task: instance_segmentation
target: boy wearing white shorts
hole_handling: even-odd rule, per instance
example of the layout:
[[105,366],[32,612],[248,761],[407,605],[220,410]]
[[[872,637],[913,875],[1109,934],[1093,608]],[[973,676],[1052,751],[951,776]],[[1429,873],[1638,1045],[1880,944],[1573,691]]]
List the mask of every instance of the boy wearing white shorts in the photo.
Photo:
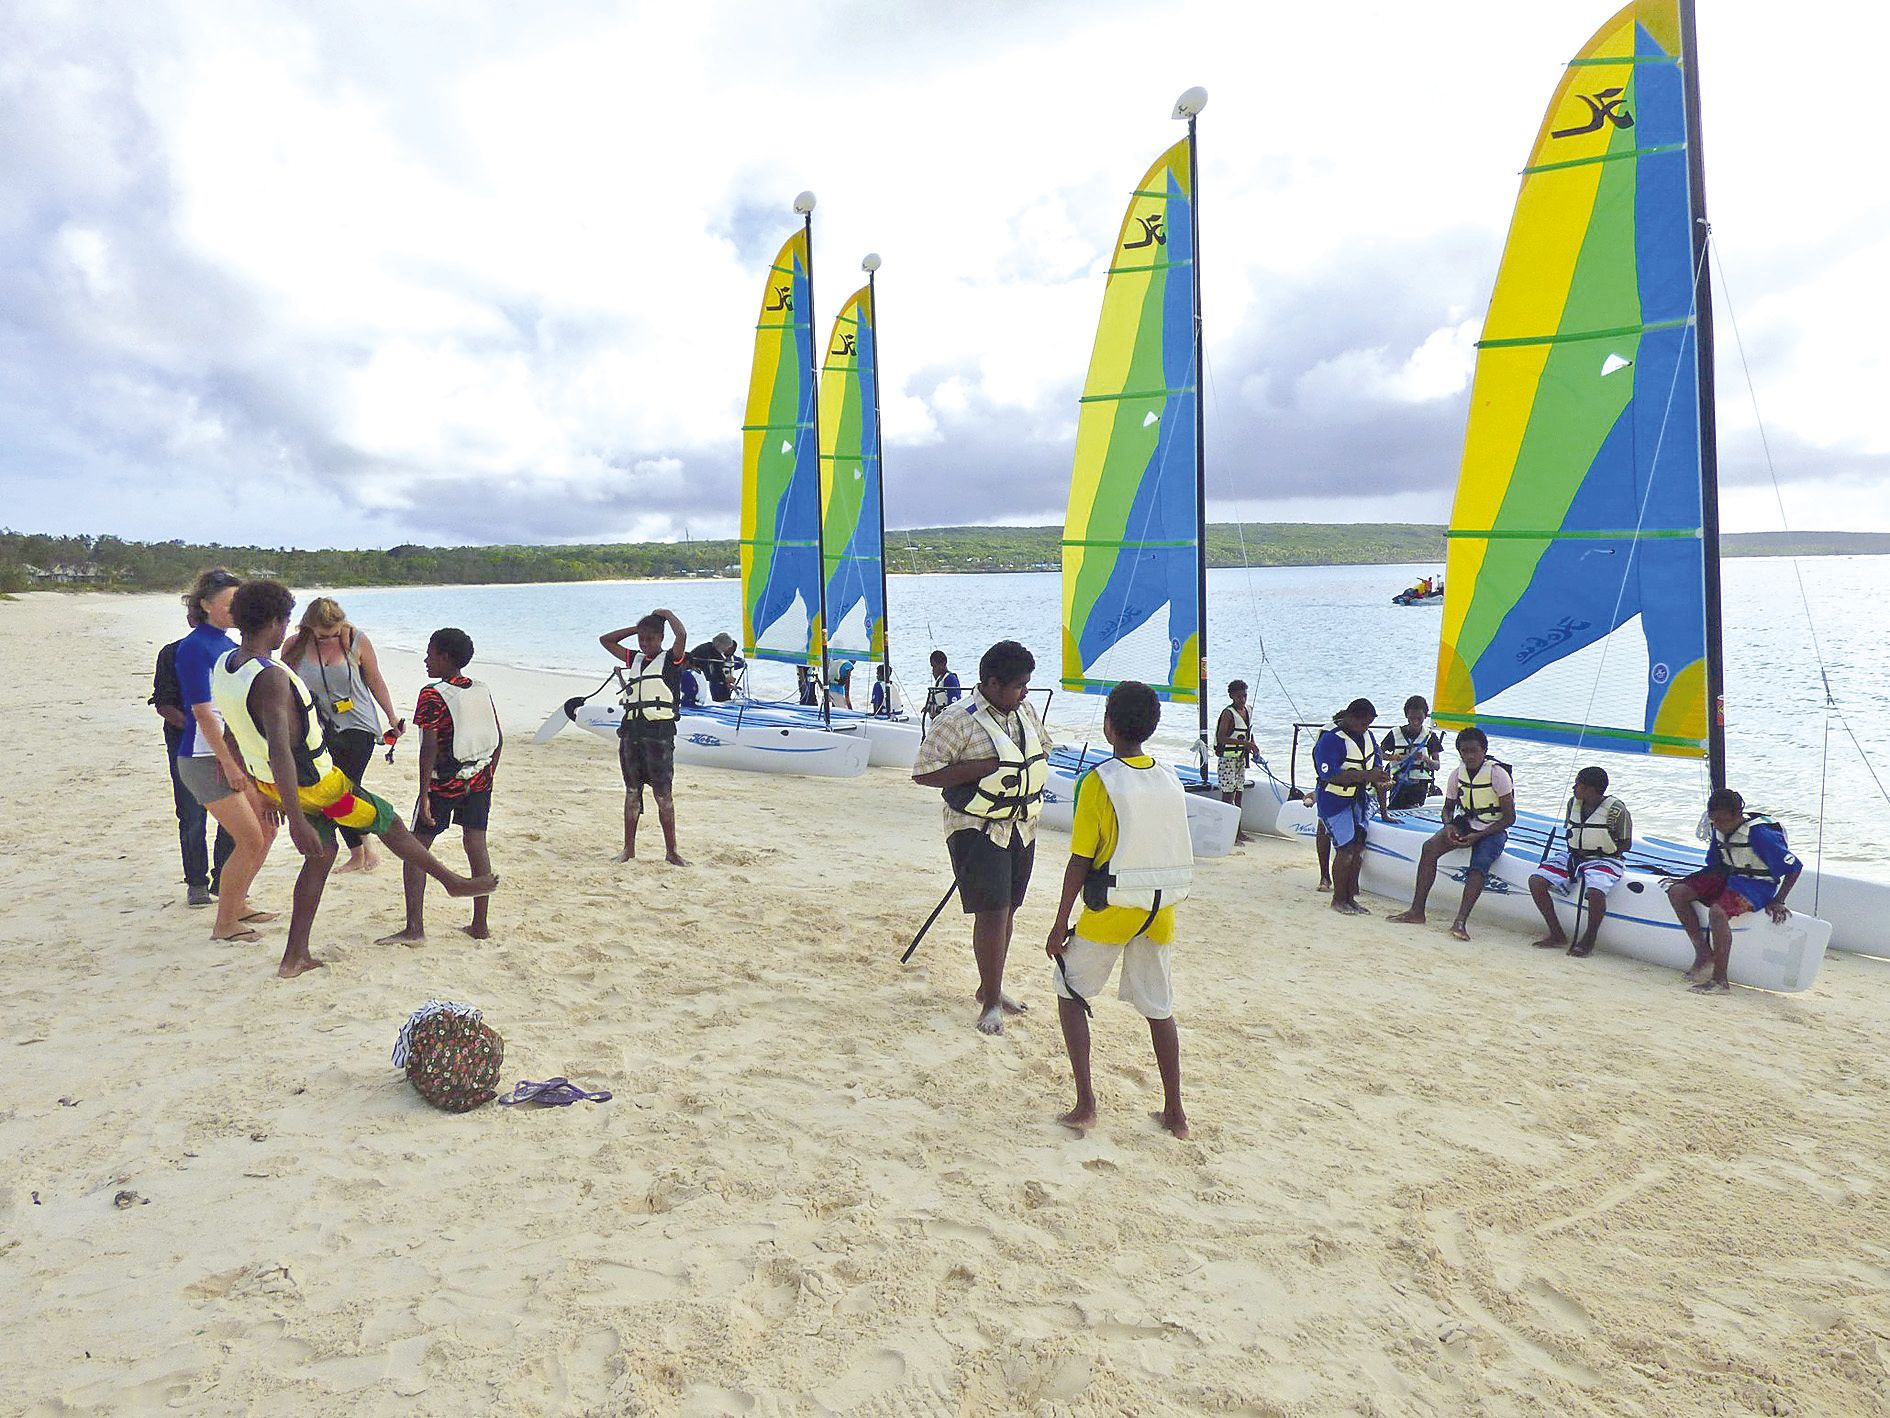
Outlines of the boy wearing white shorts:
[[[1178,1033],[1173,1016],[1171,961],[1177,904],[1187,896],[1192,879],[1192,849],[1188,831],[1185,794],[1175,773],[1143,753],[1143,743],[1159,724],[1160,700],[1146,684],[1125,680],[1109,694],[1102,730],[1115,755],[1079,780],[1070,853],[1056,919],[1047,941],[1063,1034],[1075,1081],[1076,1105],[1058,1120],[1081,1132],[1097,1120],[1090,1065],[1089,1001],[1102,993],[1120,963],[1118,997],[1146,1017],[1163,1087],[1164,1107],[1155,1119],[1177,1138],[1186,1139],[1190,1128],[1181,1102]],[[1084,909],[1073,928],[1069,920],[1080,895]]]
[[[1623,802],[1608,794],[1608,774],[1597,765],[1579,771],[1566,812],[1563,829],[1551,842],[1550,851],[1528,882],[1532,897],[1547,926],[1547,934],[1532,944],[1545,950],[1568,945],[1568,955],[1583,959],[1592,953],[1601,922],[1605,918],[1607,897],[1626,874],[1625,854],[1632,844],[1632,818]],[[1586,910],[1586,922],[1578,941],[1569,946],[1550,896],[1552,891],[1566,899],[1572,895]]]

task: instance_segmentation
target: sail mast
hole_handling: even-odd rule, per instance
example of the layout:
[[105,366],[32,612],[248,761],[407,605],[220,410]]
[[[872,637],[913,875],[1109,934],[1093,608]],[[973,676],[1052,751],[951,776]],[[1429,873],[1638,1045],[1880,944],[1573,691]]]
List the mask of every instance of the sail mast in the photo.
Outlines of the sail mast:
[[1189,153],[1191,264],[1193,315],[1193,374],[1195,413],[1196,571],[1199,611],[1197,689],[1199,745],[1197,755],[1203,786],[1208,782],[1209,709],[1207,668],[1208,650],[1207,549],[1205,495],[1202,305],[1200,271],[1197,117],[1207,101],[1206,90],[1197,86],[1186,91],[1176,102],[1174,114],[1187,122]]
[[807,250],[808,331],[808,375],[811,390],[810,417],[816,443],[816,477],[815,488],[816,528],[819,661],[821,678],[819,694],[824,725],[831,726],[830,682],[829,671],[824,529],[824,509],[821,505],[818,471],[819,391],[820,367],[814,339],[815,319],[813,246],[810,224],[817,197],[812,191],[804,191],[794,200],[794,210],[803,216]]
[[[890,668],[890,612],[885,545],[885,479],[879,381],[877,303],[875,276],[882,262],[877,253],[870,253],[862,260],[862,267],[868,275],[868,311],[871,324],[871,374],[873,389],[873,442],[877,480],[880,588],[881,592],[882,661]],[[890,691],[886,699],[890,716]]]
[[1708,250],[1710,227],[1707,215],[1701,123],[1695,0],[1679,0],[1694,282],[1695,342],[1700,453],[1701,501],[1706,632],[1705,656],[1709,776],[1714,791],[1727,786],[1724,711],[1724,678],[1713,319]]

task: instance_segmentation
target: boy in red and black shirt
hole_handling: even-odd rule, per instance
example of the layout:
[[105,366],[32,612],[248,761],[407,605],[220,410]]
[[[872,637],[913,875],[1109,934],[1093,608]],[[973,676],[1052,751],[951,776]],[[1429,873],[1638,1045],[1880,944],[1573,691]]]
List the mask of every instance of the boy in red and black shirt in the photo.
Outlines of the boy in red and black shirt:
[[[474,653],[473,640],[460,629],[443,627],[430,638],[424,664],[433,681],[419,692],[412,725],[421,732],[419,764],[420,784],[412,831],[428,847],[440,833],[457,821],[474,875],[490,873],[487,833],[492,789],[503,744],[489,688],[463,674]],[[405,928],[376,943],[413,945],[424,942],[423,906],[426,877],[417,869],[403,871],[406,913]],[[476,939],[488,939],[487,897],[475,898],[472,922],[461,930]]]

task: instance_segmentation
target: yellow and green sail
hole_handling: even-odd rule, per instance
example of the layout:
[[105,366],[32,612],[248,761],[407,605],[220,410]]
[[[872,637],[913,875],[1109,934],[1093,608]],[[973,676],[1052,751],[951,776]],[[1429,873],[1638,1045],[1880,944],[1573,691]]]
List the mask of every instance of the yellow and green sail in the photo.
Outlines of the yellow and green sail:
[[[1063,550],[1063,648],[1061,685],[1069,691],[1105,693],[1122,678],[1147,678],[1163,699],[1189,704],[1199,701],[1199,639],[1201,628],[1198,521],[1193,195],[1190,177],[1190,139],[1181,140],[1154,162],[1130,199],[1113,251],[1096,338],[1081,401]],[[1107,674],[1100,668],[1104,656],[1166,610],[1166,663],[1152,672]]]
[[808,238],[804,229],[788,239],[772,263],[756,327],[755,354],[743,428],[743,490],[740,555],[743,611],[743,653],[749,657],[801,664],[820,661],[820,487],[815,426]]
[[820,383],[820,446],[827,613],[831,628],[829,655],[880,661],[885,658],[886,622],[883,588],[880,446],[876,389],[876,326],[871,284],[855,292],[839,310],[825,354]]
[[1481,725],[1492,734],[1630,752],[1700,757],[1707,737],[1700,437],[1688,146],[1677,0],[1637,0],[1605,24],[1567,67],[1530,155],[1478,352],[1461,474],[1450,526],[1444,614],[1434,712],[1440,725]]

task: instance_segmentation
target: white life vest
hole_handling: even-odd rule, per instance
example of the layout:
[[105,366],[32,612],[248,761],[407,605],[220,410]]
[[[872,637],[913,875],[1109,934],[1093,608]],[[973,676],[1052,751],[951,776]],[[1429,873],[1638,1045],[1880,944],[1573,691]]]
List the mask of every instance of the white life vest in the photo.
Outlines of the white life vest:
[[1459,810],[1478,825],[1499,822],[1503,815],[1500,799],[1493,782],[1493,772],[1496,767],[1508,767],[1487,756],[1484,763],[1475,775],[1459,775]]
[[[1335,730],[1345,746],[1346,756],[1340,771],[1355,770],[1362,772],[1369,770],[1377,758],[1377,748],[1368,731],[1363,744],[1343,730]],[[1340,785],[1329,782],[1321,782],[1318,787],[1333,797],[1350,798],[1357,796],[1365,788],[1363,784]]]
[[212,698],[236,742],[250,778],[277,787],[270,762],[268,740],[249,706],[249,694],[257,679],[270,667],[279,670],[295,691],[302,721],[301,741],[293,749],[298,778],[297,787],[311,787],[321,782],[333,767],[309,689],[297,675],[288,672],[271,660],[254,656],[232,671],[228,664],[240,651],[229,651],[217,660],[212,675]]
[[905,714],[905,703],[903,694],[894,680],[879,681],[876,686],[883,691],[882,700],[882,712],[888,717],[897,717]]
[[1251,742],[1251,718],[1230,704],[1226,712],[1232,716],[1236,726],[1227,747],[1217,750],[1221,755],[1229,757],[1245,754]]
[[1718,850],[1720,860],[1731,873],[1756,879],[1777,880],[1779,876],[1750,845],[1751,830],[1758,826],[1778,826],[1775,819],[1763,813],[1747,812],[1731,833],[1721,833],[1717,828],[1713,829],[1713,840]]
[[1085,903],[1094,906],[1099,898],[1107,905],[1144,910],[1151,914],[1188,897],[1193,877],[1193,849],[1187,821],[1186,794],[1173,770],[1161,765],[1137,767],[1113,757],[1094,770],[1108,792],[1115,811],[1119,836],[1110,858],[1095,864],[1085,885]]
[[629,660],[625,674],[623,695],[624,725],[672,723],[679,718],[677,692],[663,676],[669,659],[661,650],[656,657],[646,657],[638,650]]
[[987,706],[980,703],[971,715],[990,740],[999,767],[972,785],[968,801],[958,810],[973,816],[999,822],[1035,821],[1040,812],[1043,793],[1048,776],[1046,747],[1032,717],[1020,707],[1018,717],[1025,742],[1021,749]]
[[[1421,726],[1416,739],[1409,737],[1406,725],[1397,725],[1387,736],[1391,741],[1390,765],[1395,775],[1404,763],[1415,754],[1427,754],[1432,728],[1428,718]],[[1408,771],[1403,772],[1402,781],[1407,784],[1430,784],[1434,778],[1434,768],[1415,763]]]
[[489,687],[478,680],[462,686],[443,680],[430,685],[442,697],[452,724],[452,757],[447,764],[453,768],[451,776],[460,780],[470,780],[490,764],[502,744],[502,733]]
[[1610,824],[1611,814],[1622,806],[1616,797],[1607,794],[1596,805],[1592,812],[1584,816],[1578,799],[1571,796],[1565,814],[1565,831],[1567,844],[1572,860],[1579,861],[1622,856],[1630,844],[1616,838]]

